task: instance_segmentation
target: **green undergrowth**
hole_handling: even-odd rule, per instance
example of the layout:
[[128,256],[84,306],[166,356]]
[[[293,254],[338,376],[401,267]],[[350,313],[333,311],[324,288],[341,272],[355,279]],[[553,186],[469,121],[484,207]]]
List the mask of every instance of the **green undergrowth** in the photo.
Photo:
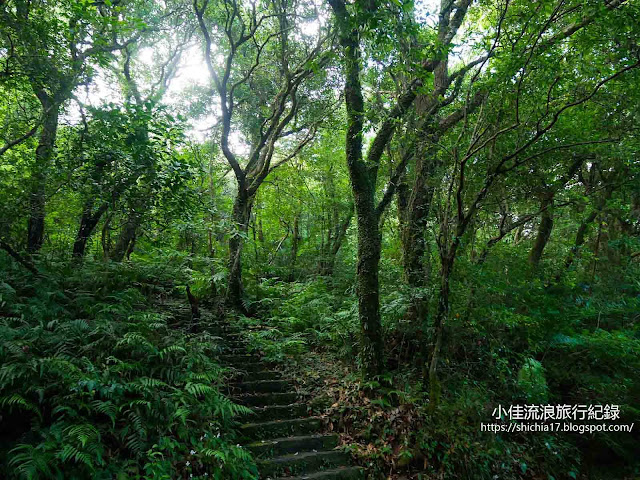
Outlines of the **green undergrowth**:
[[164,261],[121,265],[87,262],[83,266],[51,263],[38,265],[45,273],[39,280],[1,258],[0,282],[0,477],[39,479],[137,479],[203,478],[226,479],[253,479],[256,475],[255,465],[250,455],[237,445],[234,417],[248,409],[233,403],[221,393],[226,374],[216,361],[218,350],[216,338],[206,333],[209,317],[204,315],[199,333],[187,333],[189,324],[158,304],[180,291],[175,286],[186,279],[184,264]]
[[[587,479],[632,478],[640,473],[637,454],[640,399],[640,333],[637,322],[640,305],[640,289],[633,271],[613,285],[602,282],[593,285],[573,280],[561,288],[522,273],[506,280],[499,268],[517,269],[516,260],[497,258],[502,267],[481,269],[472,280],[454,281],[451,314],[447,322],[440,370],[443,392],[439,405],[433,411],[422,377],[422,342],[429,342],[431,332],[406,316],[412,292],[391,287],[383,288],[381,298],[387,367],[384,375],[364,380],[355,367],[359,327],[353,288],[321,276],[304,282],[264,281],[260,286],[259,315],[239,319],[247,326],[257,327],[248,333],[250,347],[286,367],[311,398],[316,413],[326,415],[347,446],[375,478],[448,479]],[[588,434],[548,432],[506,433],[481,432],[481,423],[492,423],[494,408],[520,404],[619,405],[621,419],[604,423],[635,424],[633,433],[603,432]],[[432,294],[431,290],[415,294]]]

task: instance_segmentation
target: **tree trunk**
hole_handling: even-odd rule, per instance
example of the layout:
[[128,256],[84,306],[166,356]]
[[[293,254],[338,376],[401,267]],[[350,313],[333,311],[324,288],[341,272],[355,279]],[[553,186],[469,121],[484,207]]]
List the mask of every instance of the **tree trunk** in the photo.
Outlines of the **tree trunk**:
[[226,301],[230,306],[244,310],[242,300],[244,291],[242,281],[242,269],[241,256],[245,238],[248,232],[249,223],[254,197],[249,197],[244,189],[239,189],[238,193],[234,202],[232,217],[236,228],[229,238],[229,249],[228,266],[229,274]]
[[591,277],[590,283],[592,284],[594,283],[599,259],[599,255],[600,245],[602,241],[603,225],[604,222],[601,220],[598,225],[598,231],[594,246],[593,253],[593,259]]
[[134,250],[137,238],[137,233],[138,232],[134,231],[133,236],[130,241],[125,255],[128,262],[130,259],[130,257]]
[[[340,43],[343,55],[344,93],[347,117],[347,129],[345,143],[346,160],[353,194],[357,219],[358,237],[357,282],[356,282],[361,330],[361,362],[365,375],[369,376],[381,373],[383,364],[383,347],[379,303],[379,291],[378,272],[381,250],[380,218],[395,190],[395,185],[391,184],[380,204],[376,205],[376,184],[380,160],[395,129],[395,122],[388,120],[383,122],[368,151],[366,161],[363,155],[363,146],[365,105],[361,77],[361,50],[358,26],[359,19],[354,20],[348,10],[345,2],[338,0],[328,0],[337,21]],[[417,94],[416,89],[410,88],[399,99],[391,114],[392,118],[402,118],[411,106]]]
[[[410,191],[403,174],[403,177],[396,188],[397,194],[397,214],[399,229],[399,238],[401,243],[403,264],[404,266],[404,257],[406,234],[407,222],[409,215],[408,208]],[[405,275],[406,271],[404,271]]]
[[560,281],[563,274],[569,270],[575,259],[578,255],[585,241],[586,235],[591,224],[597,217],[600,212],[600,209],[595,209],[582,221],[577,231],[574,243],[565,260],[563,269],[558,274],[556,277],[556,282]]
[[350,224],[353,217],[353,205],[350,205],[348,214],[344,219],[342,223],[338,226],[334,236],[333,242],[331,248],[331,253],[328,266],[329,268],[328,274],[332,276],[335,263],[336,257],[344,241],[348,229]]
[[290,264],[289,281],[293,282],[295,278],[295,269],[297,258],[300,238],[299,225],[299,221],[300,213],[297,213],[294,219],[293,232],[291,254]]
[[31,259],[24,257],[17,252],[11,245],[1,239],[0,240],[0,248],[4,249],[9,255],[21,265],[33,274],[37,276],[42,276],[38,270]]
[[450,277],[455,257],[455,249],[452,254],[442,258],[442,265],[440,275],[440,287],[438,305],[433,327],[434,327],[434,343],[428,373],[430,396],[430,409],[434,410],[439,402],[441,390],[441,388],[437,374],[437,369],[443,338],[444,326],[448,318],[449,313]]
[[110,213],[106,218],[102,228],[101,235],[101,243],[103,252],[103,256],[104,260],[108,260],[111,247],[111,238],[110,231],[111,233],[110,224],[111,220],[113,217],[113,213]]
[[361,330],[361,363],[367,375],[376,375],[382,371],[383,363],[383,347],[379,305],[379,282],[378,275],[381,252],[381,235],[379,229],[379,221],[376,211],[372,190],[359,191],[355,186],[358,182],[354,182],[354,189],[355,205],[357,216],[358,239],[357,250],[357,277],[356,290],[358,299],[359,315]]
[[132,245],[135,243],[137,229],[138,229],[142,220],[142,215],[137,212],[132,211],[129,215],[118,239],[110,255],[111,260],[118,262],[120,262],[125,258],[125,254],[128,259],[133,249]]
[[[424,262],[424,257],[426,249],[426,227],[434,191],[434,187],[428,183],[433,173],[433,160],[431,155],[417,155],[416,176],[408,201],[405,220],[404,237],[402,242],[403,252],[403,265],[404,275],[409,286],[413,289],[423,288],[427,282],[427,277]],[[428,301],[421,294],[413,296],[408,315],[415,320],[425,319],[428,312]]]
[[513,238],[514,245],[518,245],[521,241],[522,240],[525,227],[526,224],[521,224],[517,229],[514,235],[514,240]]
[[337,210],[334,219],[335,224],[328,227],[328,237],[326,245],[324,243],[324,235],[323,238],[323,244],[321,247],[321,256],[319,268],[320,275],[327,276],[331,276],[334,270],[336,257],[342,245],[353,216],[353,206],[350,206],[349,212],[342,222],[338,224]]
[[529,256],[529,263],[534,269],[538,268],[545,248],[550,238],[553,227],[554,220],[553,217],[553,206],[554,196],[552,192],[545,192],[541,197],[541,218],[535,241]]
[[73,256],[77,258],[81,258],[84,256],[87,242],[101,218],[108,208],[108,204],[102,204],[96,212],[93,212],[93,200],[88,200],[85,205],[76,237],[73,248]]
[[200,319],[201,317],[199,307],[199,303],[196,297],[192,293],[189,285],[187,283],[186,288],[187,299],[190,305],[191,313],[191,321],[189,327],[189,333],[199,333]]
[[32,173],[29,199],[30,209],[28,225],[27,249],[29,253],[36,253],[42,247],[44,235],[46,192],[47,175],[54,153],[54,149],[57,133],[59,110],[59,105],[52,103],[42,91],[38,96],[42,104],[44,119],[35,154],[35,165]]

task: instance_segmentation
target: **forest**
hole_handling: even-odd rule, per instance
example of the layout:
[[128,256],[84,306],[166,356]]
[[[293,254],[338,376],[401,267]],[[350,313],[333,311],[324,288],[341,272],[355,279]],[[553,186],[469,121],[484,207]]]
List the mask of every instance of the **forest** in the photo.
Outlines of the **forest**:
[[640,1],[627,0],[0,0],[0,479],[489,480],[638,479],[640,469]]

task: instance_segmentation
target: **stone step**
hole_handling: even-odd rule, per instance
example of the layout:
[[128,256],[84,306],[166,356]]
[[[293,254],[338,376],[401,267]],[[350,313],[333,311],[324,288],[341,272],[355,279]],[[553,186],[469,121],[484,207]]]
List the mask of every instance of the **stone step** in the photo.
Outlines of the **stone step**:
[[224,339],[229,343],[236,342],[244,342],[245,337],[243,333],[236,331],[226,331],[221,333],[225,334],[224,335]]
[[314,472],[323,469],[339,467],[348,464],[350,457],[346,452],[335,451],[324,451],[296,453],[258,461],[258,470],[262,478],[270,477],[283,474],[292,475]]
[[247,363],[243,365],[237,364],[231,365],[227,365],[232,367],[239,372],[245,372],[251,374],[258,372],[270,371],[273,370],[273,365],[270,363],[262,361],[262,362],[251,363]]
[[243,355],[247,354],[247,351],[246,346],[229,346],[229,345],[225,343],[226,344],[222,344],[225,354],[232,355]]
[[225,354],[220,356],[220,360],[225,363],[233,365],[237,365],[238,368],[244,368],[245,365],[250,364],[261,363],[261,359],[259,355],[245,354],[239,354],[235,355]]
[[240,332],[226,328],[207,328],[208,333],[217,337],[220,337],[224,339],[225,343],[232,342],[241,342],[244,338]]
[[246,354],[248,353],[247,349],[245,345],[232,345],[227,342],[223,342],[221,345],[224,349],[224,353],[230,355],[241,355]]
[[233,330],[228,329],[224,328],[222,329],[214,329],[213,332],[219,332],[219,335],[228,343],[239,343],[243,344],[243,345],[247,343],[246,337],[244,333]]
[[250,440],[274,439],[289,436],[299,436],[318,432],[323,428],[323,423],[321,417],[307,417],[309,418],[286,420],[277,420],[265,422],[248,423],[240,427],[243,436]]
[[239,375],[247,380],[255,381],[262,380],[276,380],[280,379],[283,375],[279,372],[274,370],[263,370],[265,371],[253,372],[250,374],[246,373]]
[[278,380],[282,378],[282,373],[274,370],[264,370],[252,372],[248,372],[234,369],[235,377],[236,382],[248,381],[269,380]]
[[232,399],[235,403],[252,407],[261,407],[273,405],[289,405],[298,401],[298,394],[295,392],[286,392],[282,393],[272,393],[248,395],[241,395],[233,396]]
[[258,380],[254,381],[245,381],[229,385],[231,391],[241,393],[272,393],[285,392],[293,390],[292,384],[285,380]]
[[258,457],[271,457],[285,455],[303,451],[324,450],[330,450],[336,447],[339,442],[339,436],[336,434],[328,434],[326,435],[319,434],[312,435],[288,437],[269,440],[263,440],[247,444],[245,447]]
[[295,477],[279,477],[274,480],[362,480],[365,478],[364,471],[361,467],[340,467],[342,468],[331,469],[309,474],[305,474]]
[[308,409],[306,403],[296,403],[288,405],[270,405],[263,407],[253,407],[253,414],[248,417],[253,419],[257,418],[264,421],[271,420],[293,419],[297,418],[306,417],[308,413]]

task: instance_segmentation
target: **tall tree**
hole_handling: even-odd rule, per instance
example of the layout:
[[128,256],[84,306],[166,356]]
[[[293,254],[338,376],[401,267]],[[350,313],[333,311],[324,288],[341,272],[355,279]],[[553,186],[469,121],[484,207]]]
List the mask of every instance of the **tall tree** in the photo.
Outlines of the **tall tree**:
[[[381,217],[393,197],[397,185],[411,156],[407,155],[398,164],[380,201],[376,201],[378,173],[382,157],[399,121],[403,119],[412,106],[429,73],[435,73],[435,78],[442,79],[442,72],[447,72],[444,57],[461,25],[471,2],[467,0],[457,3],[447,1],[441,2],[437,35],[424,57],[415,65],[416,69],[402,85],[392,107],[383,112],[377,125],[377,132],[365,155],[363,151],[366,109],[363,84],[364,66],[362,55],[362,33],[371,28],[372,22],[378,25],[382,23],[383,7],[395,8],[378,2],[356,2],[351,6],[342,0],[328,0],[336,19],[342,53],[344,84],[344,95],[348,119],[346,139],[346,158],[353,192],[358,232],[357,288],[359,317],[361,328],[361,361],[366,373],[375,374],[381,372],[383,360],[383,348],[379,304],[379,282],[378,275],[381,250],[381,242],[379,225]],[[436,97],[427,99],[435,106],[439,103]]]
[[[154,22],[154,29],[123,50],[121,61],[113,66],[120,81],[126,101],[134,103],[138,110],[145,113],[150,122],[155,109],[161,102],[178,70],[179,64],[185,49],[190,42],[193,32],[191,26],[185,23],[184,6],[170,4],[146,16]],[[118,262],[129,256],[134,248],[137,236],[153,197],[151,190],[153,182],[148,182],[133,191],[129,197],[122,229],[110,254],[111,259]],[[140,72],[136,72],[135,54],[153,46],[155,50],[153,65],[145,67],[139,66]],[[149,144],[149,124],[137,123],[137,134],[142,144]],[[146,170],[140,170],[138,175],[153,173],[155,166],[149,162]],[[131,179],[131,185],[136,185],[136,177]],[[145,77],[152,79],[144,82]],[[82,232],[82,223],[78,235]],[[160,44],[165,48],[159,49]]]
[[[444,172],[446,180],[438,194],[437,220],[439,224],[437,240],[440,262],[438,306],[434,318],[434,345],[429,366],[429,378],[432,406],[437,405],[439,394],[437,367],[443,339],[443,329],[449,314],[451,277],[458,252],[466,244],[470,226],[497,186],[514,173],[526,171],[531,175],[533,162],[543,162],[562,152],[574,152],[579,159],[586,146],[615,142],[607,128],[591,124],[588,130],[574,128],[579,122],[568,114],[593,114],[589,109],[603,89],[627,78],[626,74],[638,67],[640,63],[631,51],[621,52],[615,58],[607,56],[612,44],[618,42],[616,33],[601,37],[594,43],[588,35],[578,35],[584,28],[602,33],[615,31],[612,25],[626,24],[629,20],[624,13],[609,4],[589,17],[575,16],[576,7],[560,2],[550,2],[548,12],[534,24],[512,20],[508,4],[503,8],[500,18],[509,20],[501,23],[498,39],[508,40],[508,47],[499,47],[489,52],[491,68],[487,74],[474,76],[470,89],[483,88],[475,80],[490,86],[491,94],[478,112],[467,119],[441,143],[448,157]],[[581,60],[587,51],[606,57],[607,66],[594,77],[594,71]],[[556,71],[538,67],[546,64],[549,58],[560,58]],[[548,202],[541,204],[538,214],[547,215]],[[572,177],[579,162],[573,162],[566,177]],[[503,225],[497,241],[510,229]],[[523,216],[525,222],[532,216]],[[562,75],[560,71],[573,72]],[[569,180],[559,180],[564,185]]]
[[0,24],[3,31],[1,48],[6,52],[4,78],[18,77],[23,78],[28,82],[41,107],[41,119],[37,125],[38,139],[29,186],[29,197],[30,211],[28,221],[27,250],[33,253],[41,248],[44,237],[47,179],[54,154],[59,118],[63,104],[71,97],[75,88],[90,78],[92,65],[105,61],[109,53],[124,47],[129,40],[119,43],[113,39],[116,31],[133,33],[122,19],[126,11],[114,4],[67,1],[56,2],[55,9],[48,1],[36,1],[12,0],[0,3]]
[[[194,0],[193,7],[203,39],[206,64],[217,93],[221,117],[220,147],[235,175],[237,190],[232,212],[235,228],[229,239],[227,302],[236,307],[243,308],[242,251],[256,194],[269,173],[298,154],[314,137],[324,103],[316,93],[325,89],[324,98],[331,95],[320,69],[330,60],[327,50],[331,36],[313,4],[295,0],[279,0],[265,4],[262,12],[257,11],[256,4],[239,0],[224,0],[216,2]],[[306,35],[298,21],[303,12],[318,24],[317,35]],[[250,147],[246,158],[233,151],[232,140],[242,135]]]

